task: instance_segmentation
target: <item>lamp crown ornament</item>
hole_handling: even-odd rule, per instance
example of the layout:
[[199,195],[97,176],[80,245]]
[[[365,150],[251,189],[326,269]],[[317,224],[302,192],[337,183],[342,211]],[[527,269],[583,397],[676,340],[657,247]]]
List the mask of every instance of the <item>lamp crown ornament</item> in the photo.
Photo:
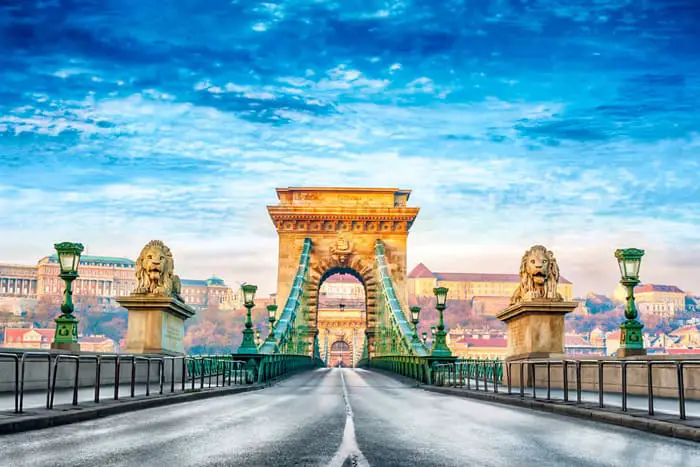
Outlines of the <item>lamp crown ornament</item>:
[[256,335],[259,341],[260,333],[253,330],[253,324],[251,311],[255,304],[254,303],[255,294],[258,286],[250,284],[242,284],[241,288],[244,298],[244,305],[247,310],[245,324],[245,328],[243,331],[243,340],[237,352],[241,354],[257,354],[258,352],[256,341]]
[[54,247],[57,252],[61,274],[77,274],[81,254],[84,250],[84,246],[80,243],[64,242],[54,244]]
[[267,306],[267,309],[269,317],[272,321],[276,317],[276,313],[278,308],[277,305],[273,304]]
[[434,294],[436,298],[436,302],[438,307],[445,307],[448,291],[449,289],[445,287],[437,287],[433,289]]
[[626,249],[620,249],[616,250],[614,255],[617,258],[622,280],[626,280],[637,281],[639,277],[639,271],[641,263],[641,260],[645,253],[645,251],[637,248],[628,248]]
[[245,306],[253,306],[254,302],[255,294],[257,290],[257,286],[250,284],[245,284],[241,286],[244,297],[244,302]]

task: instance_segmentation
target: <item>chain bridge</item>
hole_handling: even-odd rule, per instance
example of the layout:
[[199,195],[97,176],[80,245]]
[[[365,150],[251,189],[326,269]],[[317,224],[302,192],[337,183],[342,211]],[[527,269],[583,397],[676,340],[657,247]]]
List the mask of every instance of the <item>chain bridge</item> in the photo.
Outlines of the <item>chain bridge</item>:
[[[507,466],[523,464],[550,466],[657,465],[694,466],[700,453],[700,360],[658,357],[646,354],[631,338],[619,357],[567,357],[563,348],[564,315],[576,306],[557,297],[524,295],[498,316],[508,325],[509,355],[505,360],[473,360],[456,358],[448,346],[443,318],[449,291],[442,286],[435,289],[438,318],[430,343],[418,336],[419,309],[408,306],[406,270],[407,238],[420,209],[407,206],[410,190],[367,188],[278,188],[279,204],[267,208],[279,235],[277,294],[280,306],[268,306],[271,329],[263,341],[256,343],[251,318],[255,286],[243,286],[248,310],[242,346],[226,355],[185,355],[182,349],[182,325],[192,311],[173,298],[141,292],[117,299],[129,312],[126,353],[111,355],[80,352],[68,338],[48,351],[2,350],[0,365],[0,466],[46,465],[251,466]],[[365,302],[361,356],[352,368],[328,368],[319,340],[320,291],[324,281],[336,273],[351,274],[363,285]],[[62,311],[70,316],[70,288],[69,281]],[[533,264],[542,246],[526,251]],[[161,257],[162,262],[169,255],[161,241]]]

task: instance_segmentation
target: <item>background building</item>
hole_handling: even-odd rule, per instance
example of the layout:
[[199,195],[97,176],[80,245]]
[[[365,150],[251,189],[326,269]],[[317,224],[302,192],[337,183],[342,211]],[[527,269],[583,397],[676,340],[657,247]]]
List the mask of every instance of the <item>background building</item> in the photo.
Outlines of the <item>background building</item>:
[[[213,276],[205,280],[200,280],[182,279],[182,296],[186,303],[196,308],[203,309],[209,309],[230,310],[243,308],[243,298],[240,292],[240,288],[235,291],[226,285],[223,279]],[[256,303],[260,300],[256,300]]]
[[[508,301],[520,283],[519,274],[456,273],[431,272],[423,263],[419,263],[408,275],[407,287],[410,295],[418,297],[434,297],[433,288],[440,286],[449,288],[448,299],[455,300],[473,301],[477,308],[480,307],[484,310],[483,314],[495,314],[508,306]],[[565,300],[573,300],[573,284],[564,277],[560,277],[558,288],[559,292]]]
[[[78,272],[79,276],[73,283],[73,290],[74,296],[84,299],[93,298],[97,304],[115,304],[115,297],[129,294],[136,288],[135,267],[135,261],[124,258],[96,256],[81,256]],[[59,277],[60,267],[56,254],[40,258],[37,268],[37,299],[45,298],[62,299],[64,288],[64,281]]]
[[5,297],[24,297],[35,298],[37,293],[37,267],[33,266],[9,264],[0,264],[0,296]]
[[[115,297],[132,294],[137,285],[135,274],[135,261],[127,258],[82,255],[78,271],[79,276],[73,283],[73,296],[76,303],[92,301],[94,305],[101,305],[107,307],[119,307]],[[33,299],[53,301],[59,304],[63,297],[65,282],[59,277],[60,269],[57,254],[40,258],[36,266],[8,264],[0,264],[0,302],[12,299]],[[186,302],[196,308],[235,309],[242,307],[242,295],[239,289],[233,290],[220,278],[214,276],[205,280],[194,280],[182,279],[182,295]],[[12,310],[17,309],[21,304],[7,302],[4,307]]]
[[[673,285],[643,284],[635,287],[634,292],[635,302],[641,315],[649,314],[659,316],[663,318],[672,318],[678,314],[687,311],[692,312],[695,310],[694,301],[683,290]],[[624,303],[626,300],[627,290],[619,284],[613,295],[613,299],[619,303]]]
[[[4,348],[19,349],[50,349],[55,333],[55,328],[13,328],[7,327],[4,332],[4,340],[0,347]],[[103,335],[92,335],[88,336],[80,336],[78,340],[82,352],[94,352],[107,353],[114,352],[118,350],[113,340]]]

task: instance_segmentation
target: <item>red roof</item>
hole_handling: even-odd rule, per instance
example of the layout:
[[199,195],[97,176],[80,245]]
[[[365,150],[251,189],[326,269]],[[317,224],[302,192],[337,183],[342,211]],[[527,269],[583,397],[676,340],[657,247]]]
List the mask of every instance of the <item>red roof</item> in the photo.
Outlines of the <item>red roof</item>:
[[431,271],[422,263],[420,263],[408,274],[408,278],[431,278],[435,277]]
[[12,338],[12,342],[19,342],[24,340],[24,335],[30,331],[34,331],[38,333],[43,337],[52,339],[55,335],[55,329],[51,328],[50,329],[28,328],[5,328],[5,341],[6,343],[10,342],[10,338]]
[[635,293],[656,292],[681,293],[685,293],[680,289],[676,286],[670,285],[644,284],[641,284],[635,288]]
[[481,338],[463,337],[456,340],[455,343],[460,344],[466,345],[469,347],[484,347],[503,348],[507,347],[507,340],[504,338],[495,337],[493,338]]
[[565,347],[594,347],[588,342],[587,342],[581,335],[567,333],[565,336]]

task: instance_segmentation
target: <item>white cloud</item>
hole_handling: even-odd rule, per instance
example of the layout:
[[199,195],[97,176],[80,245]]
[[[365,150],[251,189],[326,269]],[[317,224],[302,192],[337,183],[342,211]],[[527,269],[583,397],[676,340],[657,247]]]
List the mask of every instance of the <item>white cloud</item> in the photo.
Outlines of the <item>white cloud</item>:
[[[214,108],[176,102],[170,94],[154,89],[125,98],[61,103],[75,114],[74,121],[64,121],[55,114],[27,114],[29,107],[1,120],[15,127],[31,126],[37,132],[73,127],[86,133],[111,131],[85,122],[88,118],[112,121],[125,136],[110,142],[109,155],[123,161],[148,157],[154,167],[176,159],[184,164],[211,164],[212,170],[181,181],[138,171],[131,179],[77,187],[56,194],[41,188],[15,190],[9,179],[0,198],[0,209],[7,214],[2,235],[9,240],[0,260],[29,263],[50,252],[52,242],[66,240],[84,241],[93,254],[135,257],[147,241],[161,237],[175,252],[180,276],[201,279],[215,272],[232,284],[236,279],[257,282],[263,292],[272,292],[276,282],[277,239],[264,205],[276,203],[275,186],[390,186],[413,189],[410,204],[422,207],[409,241],[409,267],[420,261],[437,271],[515,272],[524,249],[541,242],[555,251],[564,276],[573,281],[578,295],[591,290],[610,292],[617,283],[617,268],[611,253],[618,247],[634,246],[647,249],[643,267],[643,279],[699,290],[695,265],[678,266],[677,245],[687,243],[698,222],[693,213],[678,213],[675,221],[660,221],[649,215],[632,224],[622,216],[599,217],[595,213],[632,200],[640,188],[660,189],[689,183],[671,173],[641,181],[635,168],[574,168],[556,162],[560,153],[603,151],[613,154],[687,153],[678,161],[689,170],[698,170],[692,157],[700,140],[641,143],[573,144],[568,147],[542,147],[533,155],[512,127],[519,119],[546,120],[566,110],[563,104],[555,102],[510,103],[494,98],[465,105],[435,105],[412,108],[356,103],[337,106],[339,114],[321,116],[291,108],[274,111],[293,123],[272,128]],[[357,70],[339,66],[320,79],[289,77],[278,80],[283,85],[304,90],[306,98],[334,94],[330,91],[362,88],[369,80]],[[236,93],[268,100],[282,93],[281,88],[201,80],[194,89]],[[489,137],[495,133],[507,136],[514,142],[506,144],[492,142]],[[423,76],[411,85],[425,88],[435,83]]]

